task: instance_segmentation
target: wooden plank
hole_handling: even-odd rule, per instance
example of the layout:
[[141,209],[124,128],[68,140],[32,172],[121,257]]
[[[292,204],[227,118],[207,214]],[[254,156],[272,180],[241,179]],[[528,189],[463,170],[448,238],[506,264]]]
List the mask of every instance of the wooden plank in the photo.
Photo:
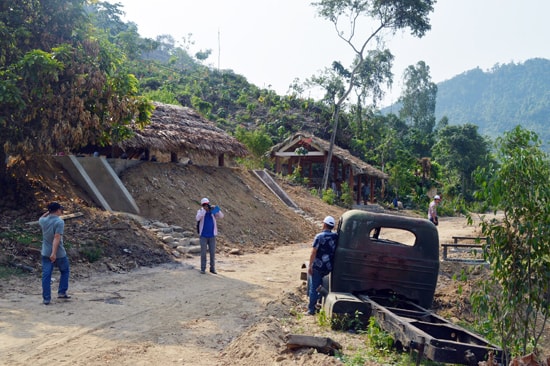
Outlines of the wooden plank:
[[[65,220],[74,218],[84,216],[84,214],[80,212],[76,212],[78,213],[74,213],[60,216],[61,219]],[[27,222],[26,225],[36,225],[38,224],[38,220],[36,221]]]
[[21,269],[29,272],[34,273],[35,269],[32,267],[19,263],[11,262],[10,264],[15,267],[19,269]]
[[487,242],[489,238],[485,237],[481,237],[465,236],[453,236],[454,243],[457,244],[459,240],[470,240],[483,241]]
[[482,237],[466,236],[452,236],[453,239],[475,239],[486,240],[486,237]]
[[292,334],[288,336],[287,343],[287,348],[293,349],[305,347],[315,348],[319,352],[327,354],[334,354],[335,350],[339,350],[343,347],[339,343],[327,337],[318,337],[312,336]]
[[443,244],[439,244],[443,247],[463,247],[465,248],[472,247],[476,248],[477,247],[481,248],[485,245],[475,243],[469,244],[461,243],[457,244],[453,243],[445,243]]

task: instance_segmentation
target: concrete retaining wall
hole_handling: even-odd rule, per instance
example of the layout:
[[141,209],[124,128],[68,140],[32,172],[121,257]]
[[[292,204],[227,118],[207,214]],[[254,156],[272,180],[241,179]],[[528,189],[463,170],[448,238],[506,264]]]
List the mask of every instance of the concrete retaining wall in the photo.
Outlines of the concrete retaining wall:
[[109,211],[118,211],[139,214],[139,209],[133,198],[125,187],[115,171],[104,157],[77,157],[73,155],[67,155],[65,156],[55,156],[56,160],[62,164],[76,183],[86,190],[98,205]]

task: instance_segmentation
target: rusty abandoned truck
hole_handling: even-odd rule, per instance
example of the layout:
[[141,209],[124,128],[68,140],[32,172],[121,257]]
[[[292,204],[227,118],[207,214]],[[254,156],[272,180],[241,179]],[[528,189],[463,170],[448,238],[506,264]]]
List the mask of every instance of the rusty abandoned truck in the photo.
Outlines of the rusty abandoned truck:
[[[502,361],[502,350],[481,337],[437,315],[431,309],[439,271],[439,239],[436,227],[429,220],[358,210],[351,210],[344,213],[337,224],[339,238],[334,258],[333,271],[324,280],[320,291],[323,295],[322,306],[327,316],[333,320],[343,316],[359,317],[362,322],[373,316],[381,328],[393,336],[395,341],[406,349],[417,351],[417,365],[423,357],[436,362],[470,365],[477,365],[478,361],[486,360],[490,353],[499,365]],[[307,281],[307,270],[301,273],[301,278]],[[306,263],[302,268],[308,268]]]

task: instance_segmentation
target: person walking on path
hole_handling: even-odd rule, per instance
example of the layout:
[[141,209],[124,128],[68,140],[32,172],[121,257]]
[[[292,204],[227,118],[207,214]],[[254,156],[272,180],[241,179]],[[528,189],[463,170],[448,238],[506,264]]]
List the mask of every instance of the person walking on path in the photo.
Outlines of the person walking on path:
[[439,195],[435,195],[433,200],[429,205],[428,214],[428,218],[433,224],[437,226],[438,224],[437,206],[440,202],[441,201],[441,197]]
[[200,235],[201,256],[200,269],[201,274],[205,273],[207,260],[206,255],[208,249],[210,260],[210,273],[217,274],[215,266],[216,237],[218,233],[216,220],[224,217],[223,213],[218,206],[211,206],[208,198],[201,198],[201,208],[197,211],[196,220],[198,223],[198,231]]
[[323,231],[315,236],[312,247],[308,269],[309,293],[309,299],[307,315],[314,315],[316,311],[316,305],[319,298],[318,288],[322,283],[323,277],[329,274],[332,270],[333,259],[338,238],[338,234],[332,231],[335,225],[335,219],[331,216],[326,216],[323,221]]
[[49,305],[51,301],[51,278],[54,267],[58,267],[61,274],[58,289],[58,298],[69,299],[70,297],[67,293],[69,285],[69,278],[70,270],[69,261],[63,244],[64,222],[60,215],[62,215],[64,208],[57,202],[53,202],[48,205],[48,211],[39,218],[39,224],[42,230],[43,238],[41,251],[42,273],[42,290],[43,304]]

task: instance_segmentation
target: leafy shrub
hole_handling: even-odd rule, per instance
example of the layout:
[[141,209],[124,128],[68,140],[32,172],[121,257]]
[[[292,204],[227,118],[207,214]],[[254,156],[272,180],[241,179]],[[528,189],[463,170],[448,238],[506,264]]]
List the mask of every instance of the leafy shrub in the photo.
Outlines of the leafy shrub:
[[79,251],[79,254],[87,260],[88,262],[93,263],[97,261],[101,258],[103,253],[101,249],[99,247],[95,246],[87,246],[85,247],[81,247]]
[[394,341],[392,337],[379,326],[375,318],[371,317],[369,320],[369,324],[368,329],[366,333],[368,342],[371,347],[375,349],[382,354],[388,354],[392,349],[394,345]]
[[331,321],[331,325],[332,329],[336,330],[349,331],[359,332],[365,330],[367,325],[363,322],[362,317],[363,313],[356,311],[354,315],[345,313],[343,314],[333,314]]
[[336,201],[337,195],[330,187],[322,192],[322,200],[326,203],[332,205],[334,205]]
[[353,194],[351,189],[348,183],[346,182],[342,182],[341,187],[342,193],[340,197],[341,202],[343,203],[345,207],[351,207],[353,203]]

